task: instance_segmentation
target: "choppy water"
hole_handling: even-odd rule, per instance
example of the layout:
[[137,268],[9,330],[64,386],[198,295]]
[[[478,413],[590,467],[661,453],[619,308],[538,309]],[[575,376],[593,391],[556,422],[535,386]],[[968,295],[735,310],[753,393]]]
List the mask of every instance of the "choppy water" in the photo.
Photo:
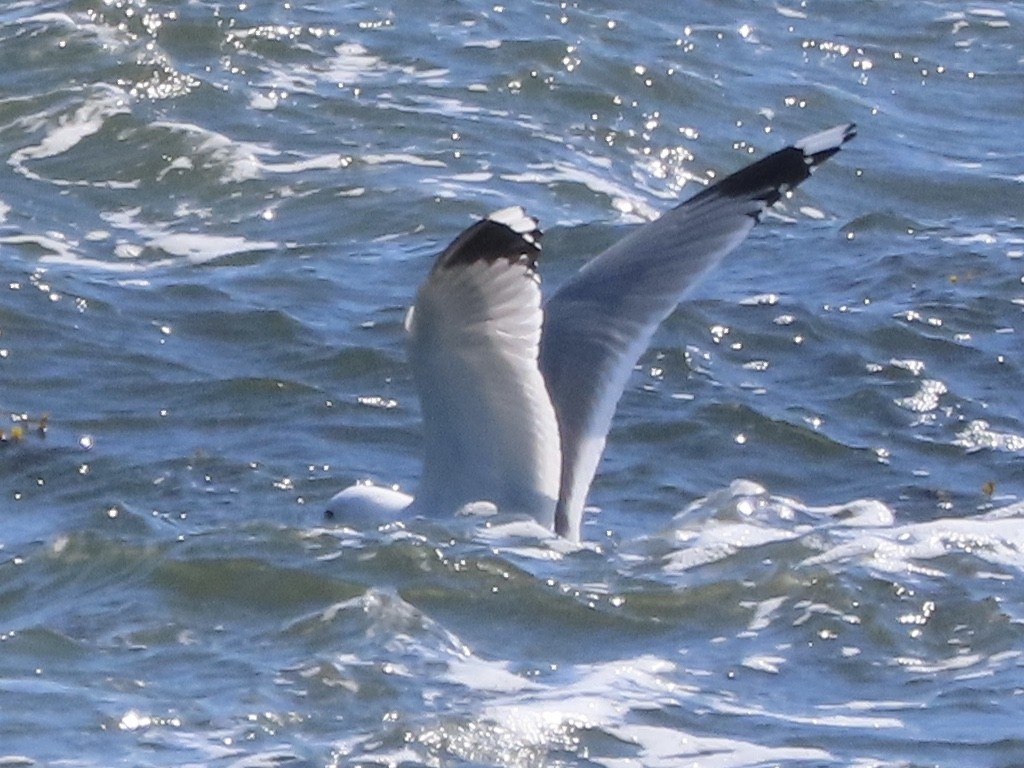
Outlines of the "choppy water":
[[[0,765],[1003,766],[1024,764],[1024,421],[1020,404],[1024,302],[1024,5],[862,2],[573,4],[173,2],[9,2],[0,13],[0,407],[6,441],[0,445]],[[581,549],[573,549],[518,520],[323,520],[324,501],[356,479],[411,485],[418,467],[418,409],[402,349],[401,316],[434,253],[478,215],[517,202],[546,226],[544,279],[554,286],[594,252],[718,174],[813,131],[853,119],[861,133],[665,323],[628,387],[592,497]]]

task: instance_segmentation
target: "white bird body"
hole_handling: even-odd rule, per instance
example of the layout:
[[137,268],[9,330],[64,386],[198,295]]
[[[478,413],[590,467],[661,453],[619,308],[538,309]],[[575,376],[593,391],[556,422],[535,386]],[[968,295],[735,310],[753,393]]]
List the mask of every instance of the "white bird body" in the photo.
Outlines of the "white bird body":
[[543,304],[536,267],[541,235],[536,221],[518,207],[505,208],[470,226],[441,253],[418,292],[406,318],[410,360],[423,412],[425,460],[416,497],[368,484],[352,486],[333,497],[328,511],[400,513],[405,508],[425,513],[454,512],[476,502],[489,502],[503,512],[528,513],[544,526],[575,541],[579,539],[584,502],[601,457],[614,412],[634,366],[661,322],[669,315],[695,282],[744,240],[763,212],[856,134],[849,123],[814,134],[719,181],[652,222],[643,225],[586,264]]

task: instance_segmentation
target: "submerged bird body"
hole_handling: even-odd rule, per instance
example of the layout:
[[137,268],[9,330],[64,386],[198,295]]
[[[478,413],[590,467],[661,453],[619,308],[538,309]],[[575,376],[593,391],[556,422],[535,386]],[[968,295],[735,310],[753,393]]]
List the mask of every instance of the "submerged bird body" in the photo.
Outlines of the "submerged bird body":
[[543,304],[536,270],[541,235],[536,222],[519,207],[505,208],[470,226],[442,252],[419,290],[406,318],[410,359],[423,414],[425,459],[417,498],[374,486],[352,486],[332,498],[330,509],[358,513],[355,508],[395,513],[407,507],[424,512],[452,512],[475,502],[487,502],[506,512],[527,513],[562,536],[579,540],[584,502],[602,453],[614,412],[634,366],[656,330],[693,284],[744,239],[765,211],[856,134],[853,125],[841,125],[808,137],[717,182],[654,221],[640,227],[590,261]]

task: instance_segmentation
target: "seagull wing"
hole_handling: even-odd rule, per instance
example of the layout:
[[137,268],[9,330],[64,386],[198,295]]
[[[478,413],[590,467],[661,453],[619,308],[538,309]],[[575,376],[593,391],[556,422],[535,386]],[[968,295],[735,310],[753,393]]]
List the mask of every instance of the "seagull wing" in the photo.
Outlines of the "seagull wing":
[[794,145],[774,153],[725,178],[655,220],[639,228],[589,262],[546,302],[539,363],[554,405],[560,431],[562,464],[559,496],[555,516],[555,531],[578,540],[583,505],[602,453],[614,411],[633,368],[660,323],[671,313],[691,286],[744,239],[767,208],[808,177],[813,168],[837,152],[856,133],[853,124],[846,124],[806,137]]
[[541,234],[534,219],[517,206],[499,211],[469,227],[442,252],[419,291],[405,321],[409,337],[409,357],[421,403],[425,440],[425,463],[416,499],[417,508],[453,511],[471,502],[490,501],[504,511],[527,512],[551,528],[558,493],[560,454],[557,421],[537,362],[542,323],[541,295],[536,266]]

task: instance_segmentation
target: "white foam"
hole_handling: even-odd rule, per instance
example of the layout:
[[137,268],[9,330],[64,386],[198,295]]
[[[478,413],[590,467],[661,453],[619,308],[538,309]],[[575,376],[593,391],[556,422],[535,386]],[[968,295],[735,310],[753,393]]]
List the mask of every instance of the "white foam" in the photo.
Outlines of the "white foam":
[[558,161],[548,164],[538,164],[531,166],[526,172],[511,174],[502,174],[501,179],[508,181],[543,185],[547,186],[561,182],[568,182],[580,184],[593,192],[607,196],[611,201],[613,207],[631,221],[652,221],[658,217],[659,211],[650,205],[630,188],[610,180],[606,170],[602,169],[590,170],[583,166]]
[[1009,508],[1017,512],[1012,517],[1002,517],[1002,512],[968,518],[948,518],[881,529],[838,531],[832,544],[823,552],[804,561],[801,566],[827,565],[833,568],[852,562],[868,567],[879,574],[894,575],[913,573],[942,577],[944,572],[935,561],[952,552],[960,552],[990,565],[995,565],[1024,573],[1024,522],[1019,504]]
[[[69,114],[61,114],[51,121],[41,117],[32,118],[25,127],[31,132],[42,128],[44,132],[38,143],[23,147],[11,153],[8,162],[15,171],[32,180],[43,180],[30,166],[32,161],[50,158],[66,153],[88,137],[98,133],[112,116],[129,113],[129,97],[123,90],[107,85],[90,87],[89,94],[78,108]],[[48,183],[67,185],[71,183],[47,178]]]
[[161,236],[153,238],[147,243],[151,247],[156,248],[172,256],[184,257],[192,263],[200,264],[231,255],[242,253],[275,249],[279,245],[273,241],[252,241],[240,236],[225,236],[195,233],[168,233]]

